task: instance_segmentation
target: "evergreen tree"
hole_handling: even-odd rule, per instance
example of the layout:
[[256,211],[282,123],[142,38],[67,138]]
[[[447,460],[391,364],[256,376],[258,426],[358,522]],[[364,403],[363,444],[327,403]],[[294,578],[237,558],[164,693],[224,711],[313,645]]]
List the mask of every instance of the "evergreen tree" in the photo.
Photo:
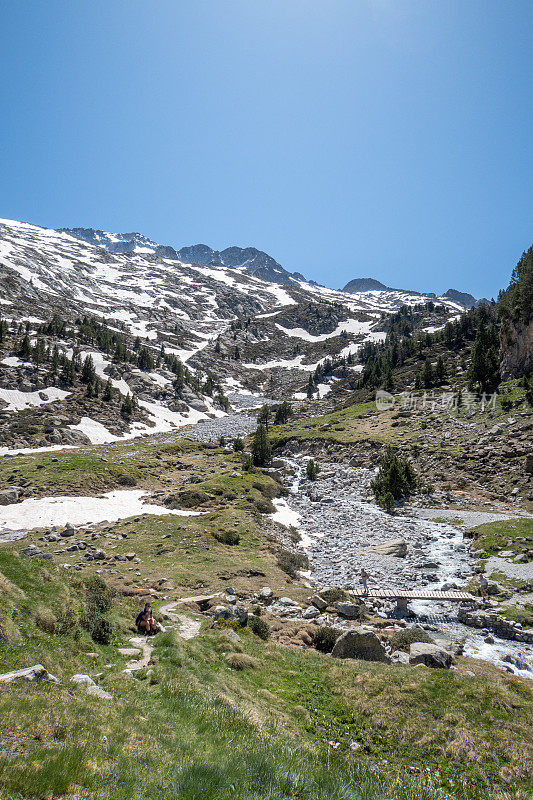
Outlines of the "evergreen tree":
[[263,405],[258,414],[257,418],[258,424],[263,424],[268,432],[268,429],[272,411],[271,412],[271,407],[267,404]]
[[241,452],[243,451],[245,446],[244,443],[243,439],[239,437],[236,437],[233,442],[233,448],[234,452]]
[[285,400],[276,410],[274,421],[275,424],[285,424],[292,417],[294,413],[291,405]]
[[110,378],[108,378],[107,382],[106,382],[102,399],[106,402],[112,401],[114,393],[112,383]]
[[134,401],[129,392],[122,403],[120,411],[122,417],[126,419],[130,419],[134,412]]
[[83,364],[81,378],[81,383],[89,385],[93,383],[96,376],[93,358],[90,354],[85,357]]
[[32,349],[30,339],[28,333],[26,333],[20,345],[19,349],[18,354],[21,359],[25,361],[30,361],[32,354]]
[[309,481],[315,481],[320,471],[320,469],[314,460],[310,459],[307,463],[306,468],[306,474]]
[[427,389],[432,387],[434,379],[433,374],[433,368],[430,359],[426,358],[423,368],[422,367],[421,379],[423,387]]
[[254,436],[252,447],[252,452],[253,462],[255,466],[263,467],[268,465],[271,460],[271,449],[266,428],[263,424],[259,424]]

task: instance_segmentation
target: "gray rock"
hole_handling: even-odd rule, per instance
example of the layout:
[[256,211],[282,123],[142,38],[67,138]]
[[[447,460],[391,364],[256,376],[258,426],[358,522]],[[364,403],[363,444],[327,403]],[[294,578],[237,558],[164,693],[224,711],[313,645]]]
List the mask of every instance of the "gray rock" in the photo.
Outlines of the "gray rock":
[[11,487],[0,491],[0,505],[7,505],[12,504],[18,502],[19,498],[19,491],[16,487]]
[[103,689],[95,684],[87,686],[87,694],[97,697],[101,699],[106,699],[111,700],[114,696],[107,692]]
[[319,616],[321,612],[314,606],[312,605],[305,609],[305,610],[301,616],[305,619],[315,619]]
[[434,668],[450,668],[452,661],[452,654],[435,644],[417,642],[410,645],[409,660],[410,665],[424,664],[426,666]]
[[95,685],[95,683],[89,675],[85,674],[74,674],[70,679],[71,682],[80,684]]
[[381,555],[388,555],[401,558],[405,557],[407,554],[407,542],[403,539],[395,539],[373,547],[373,551]]
[[325,611],[328,605],[328,604],[320,595],[316,594],[310,598],[310,602],[321,612]]
[[348,619],[356,620],[361,618],[361,608],[358,604],[347,602],[338,602],[333,605],[340,615]]
[[34,666],[11,672],[0,675],[0,682],[5,683],[10,683],[19,679],[33,682],[34,681],[45,681],[58,683],[59,682],[57,678],[48,672],[44,666],[40,664],[33,665]]
[[105,560],[106,558],[106,554],[104,550],[100,549],[96,549],[92,557],[96,560]]
[[375,633],[362,627],[359,627],[353,630],[350,630],[340,636],[337,640],[332,651],[332,656],[336,658],[350,658],[389,663],[390,660],[383,646]]
[[261,589],[259,596],[263,601],[267,601],[272,599],[273,597],[273,591],[270,587],[266,586]]

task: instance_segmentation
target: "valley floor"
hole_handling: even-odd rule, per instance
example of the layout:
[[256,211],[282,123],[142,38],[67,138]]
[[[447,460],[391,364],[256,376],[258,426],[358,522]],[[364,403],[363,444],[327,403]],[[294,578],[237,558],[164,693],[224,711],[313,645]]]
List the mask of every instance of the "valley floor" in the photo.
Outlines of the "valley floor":
[[[216,444],[219,437],[246,434],[255,427],[255,418],[240,414],[199,424],[183,439],[169,433],[150,439],[0,459],[2,485],[29,485],[32,497],[0,508],[0,673],[40,663],[59,681],[0,684],[1,798],[145,798],[270,800],[402,800],[440,798],[526,800],[532,783],[533,746],[530,723],[533,710],[533,684],[525,670],[501,659],[507,652],[531,659],[530,647],[497,640],[492,646],[456,622],[446,623],[449,608],[415,607],[427,627],[454,640],[468,638],[453,670],[335,659],[312,648],[315,624],[301,616],[313,586],[354,586],[360,566],[366,566],[375,584],[439,586],[447,581],[467,586],[478,560],[496,570],[497,535],[514,552],[531,529],[502,534],[483,528],[475,555],[462,534],[481,518],[442,508],[440,520],[418,507],[390,518],[375,506],[369,493],[370,465],[322,455],[320,480],[311,483],[302,476],[305,463],[315,446],[273,431],[288,441],[276,454],[272,473],[243,471],[240,456]],[[205,617],[193,596],[232,592],[240,605],[257,608],[271,630],[266,641],[250,627]],[[132,643],[132,622],[143,599],[150,598],[166,630],[150,640],[149,662],[129,674]],[[113,633],[105,643],[94,640],[86,621],[92,577],[103,579],[113,595],[105,614]],[[388,638],[405,628],[390,621],[390,608],[369,607],[376,630]],[[380,556],[371,550],[377,543],[400,538],[408,544],[407,557]],[[281,617],[260,598],[266,584],[277,598],[289,598],[288,613]],[[112,698],[87,695],[87,685],[70,681],[74,674],[86,674]],[[303,548],[311,561],[302,575],[286,562]],[[329,608],[324,617],[342,629],[352,624],[332,616]],[[298,532],[275,521],[298,522]],[[369,427],[365,417],[350,430]]]

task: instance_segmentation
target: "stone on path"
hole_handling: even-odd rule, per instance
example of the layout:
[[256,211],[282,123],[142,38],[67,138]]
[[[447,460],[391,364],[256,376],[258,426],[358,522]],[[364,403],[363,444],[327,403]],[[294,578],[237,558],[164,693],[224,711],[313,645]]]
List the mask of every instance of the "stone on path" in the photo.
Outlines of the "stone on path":
[[358,627],[343,634],[338,638],[332,651],[332,656],[336,658],[350,658],[383,662],[390,662],[384,647],[374,632],[366,629],[362,627]]

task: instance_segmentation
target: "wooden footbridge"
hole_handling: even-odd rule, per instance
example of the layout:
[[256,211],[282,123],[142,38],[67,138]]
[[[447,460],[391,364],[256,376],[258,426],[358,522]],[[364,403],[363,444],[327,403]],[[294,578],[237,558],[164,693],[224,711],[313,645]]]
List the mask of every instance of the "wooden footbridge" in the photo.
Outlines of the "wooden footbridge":
[[366,599],[395,600],[399,610],[406,610],[409,601],[414,600],[444,601],[447,602],[474,602],[479,599],[467,592],[454,590],[446,591],[426,591],[422,589],[411,591],[407,591],[392,589],[369,589],[365,592],[363,588],[357,588],[350,591],[354,598]]

